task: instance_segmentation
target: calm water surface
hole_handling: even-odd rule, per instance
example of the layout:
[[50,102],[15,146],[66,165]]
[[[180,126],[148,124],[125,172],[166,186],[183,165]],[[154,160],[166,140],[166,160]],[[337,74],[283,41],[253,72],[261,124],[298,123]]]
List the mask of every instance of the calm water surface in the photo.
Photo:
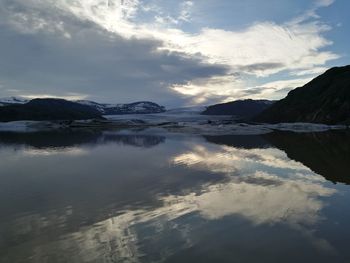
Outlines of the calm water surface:
[[131,132],[98,132],[78,131],[74,132],[0,133],[0,262],[41,262],[45,263],[68,262],[245,262],[350,262],[350,173],[350,135],[346,132],[336,132],[313,134],[278,133],[260,136],[197,136],[193,135],[157,133],[145,131]]

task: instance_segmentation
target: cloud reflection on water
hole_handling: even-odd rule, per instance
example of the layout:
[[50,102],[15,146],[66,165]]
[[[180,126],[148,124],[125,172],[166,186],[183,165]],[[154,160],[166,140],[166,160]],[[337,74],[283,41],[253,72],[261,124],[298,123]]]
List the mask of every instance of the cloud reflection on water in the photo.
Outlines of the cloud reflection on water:
[[[177,156],[172,159],[175,164],[186,165],[193,169],[199,169],[205,171],[211,171],[215,173],[225,173],[229,178],[227,182],[208,186],[201,195],[178,196],[171,196],[166,200],[178,200],[174,202],[190,206],[196,203],[196,210],[209,219],[216,219],[224,216],[233,215],[243,216],[255,224],[272,223],[309,224],[316,223],[319,217],[319,212],[323,207],[323,202],[317,198],[333,195],[335,190],[322,186],[321,182],[325,181],[322,177],[314,174],[306,167],[287,158],[283,152],[272,148],[247,150],[224,146],[216,147],[215,150],[208,147],[195,145],[193,150]],[[280,173],[276,175],[276,167]]]
[[[197,213],[206,220],[216,220],[229,216],[239,216],[245,218],[254,225],[263,225],[286,224],[293,229],[299,231],[315,246],[323,250],[332,250],[331,245],[325,240],[318,238],[308,229],[322,220],[321,211],[325,205],[321,198],[330,196],[336,193],[335,189],[328,188],[322,184],[325,180],[320,176],[314,174],[306,167],[299,163],[289,160],[283,152],[272,148],[247,150],[223,146],[202,145],[194,144],[192,150],[170,158],[170,162],[176,165],[185,165],[191,169],[198,169],[204,172],[223,173],[227,174],[227,181],[215,184],[203,185],[199,192],[185,195],[171,195],[159,197],[163,204],[156,208],[141,210],[130,210],[118,216],[99,223],[95,227],[87,229],[73,235],[74,239],[85,241],[79,243],[83,251],[101,247],[101,240],[114,245],[114,253],[117,253],[119,259],[124,258],[128,262],[137,262],[144,254],[141,244],[142,234],[137,231],[139,225],[147,224],[152,233],[149,238],[157,238],[153,235],[162,235],[166,228],[174,228],[183,234],[182,239],[183,249],[188,248],[195,245],[190,236],[191,229],[172,223],[187,215]],[[282,177],[272,172],[276,168],[284,172]],[[161,256],[166,257],[176,253],[176,250],[167,252]],[[256,172],[250,173],[252,164],[256,168]]]
[[[316,174],[300,163],[290,160],[285,153],[275,148],[260,148],[247,149],[213,144],[193,138],[186,142],[186,147],[178,143],[179,149],[162,152],[167,163],[157,164],[153,158],[143,164],[148,165],[157,173],[168,172],[174,177],[174,168],[179,168],[198,173],[208,174],[212,177],[220,176],[224,179],[216,181],[208,181],[180,191],[164,191],[164,182],[151,180],[148,184],[157,184],[151,189],[158,201],[147,205],[127,207],[110,217],[65,233],[60,238],[43,242],[39,239],[36,244],[30,242],[26,244],[31,251],[32,262],[49,262],[54,259],[72,262],[111,262],[115,261],[128,262],[162,261],[190,248],[201,246],[202,241],[196,238],[195,232],[197,228],[211,230],[209,225],[227,218],[231,220],[242,219],[246,228],[251,229],[262,226],[275,227],[282,225],[301,234],[307,242],[321,250],[332,251],[332,247],[326,240],[316,237],[312,229],[322,220],[322,209],[326,206],[325,199],[335,194],[336,190],[327,186],[323,177]],[[65,211],[51,211],[49,215],[37,214],[25,215],[13,222],[13,235],[17,237],[43,232],[49,227],[54,228],[69,225],[69,220],[73,222],[77,207],[72,206]],[[152,153],[151,149],[144,154],[140,148],[137,158],[144,158]],[[81,147],[85,155],[91,154],[97,149]],[[167,140],[161,146],[168,150],[174,145]],[[118,152],[121,146],[117,144],[109,149]],[[127,141],[134,141],[129,135]],[[62,150],[61,154],[71,154]],[[117,159],[122,159],[117,155],[113,155]],[[187,178],[181,178],[179,184]],[[15,255],[11,262],[16,262]],[[119,191],[117,185],[115,191]],[[141,140],[139,135],[136,139]]]

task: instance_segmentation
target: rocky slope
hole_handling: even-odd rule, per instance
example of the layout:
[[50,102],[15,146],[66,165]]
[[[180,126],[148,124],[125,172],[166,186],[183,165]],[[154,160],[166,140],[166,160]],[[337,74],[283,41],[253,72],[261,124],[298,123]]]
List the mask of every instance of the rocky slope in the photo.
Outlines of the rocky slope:
[[330,69],[304,86],[291,91],[287,97],[277,102],[254,119],[256,121],[270,123],[293,122],[305,122],[331,124],[350,124],[350,66],[346,66],[344,67],[338,67]]
[[81,100],[76,102],[79,103],[83,105],[89,106],[99,111],[101,114],[106,115],[111,115],[132,114],[145,114],[160,113],[165,112],[165,107],[164,107],[152,102],[144,101],[127,104],[103,104],[85,100]]
[[24,104],[30,101],[24,98],[18,97],[3,97],[5,98],[0,98],[0,106],[4,106],[16,104]]
[[[110,104],[98,103],[93,101],[85,100],[79,100],[73,102],[93,108],[103,115],[109,115],[132,114],[148,114],[165,112],[165,107],[164,107],[152,102],[144,101],[137,102],[126,104]],[[24,98],[18,97],[9,97],[5,98],[0,98],[0,107],[3,106],[15,105],[24,104],[28,103],[30,100]]]
[[273,104],[273,101],[263,100],[254,100],[249,99],[245,100],[241,100],[209,106],[202,114],[205,115],[232,115],[241,118],[251,118],[262,112],[268,108]]
[[13,104],[1,107],[0,108],[0,121],[5,122],[23,120],[81,120],[97,118],[102,118],[100,112],[88,106],[82,105],[78,103],[68,101],[61,99],[35,99],[23,104]]

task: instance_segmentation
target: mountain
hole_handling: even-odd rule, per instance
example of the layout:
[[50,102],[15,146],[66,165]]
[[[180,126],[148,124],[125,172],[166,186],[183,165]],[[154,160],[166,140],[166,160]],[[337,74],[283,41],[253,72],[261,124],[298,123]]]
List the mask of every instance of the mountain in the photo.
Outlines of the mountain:
[[[96,110],[102,115],[109,115],[132,114],[145,114],[160,113],[165,112],[165,107],[164,107],[152,102],[144,101],[137,102],[126,104],[105,104],[87,100],[79,100],[74,102],[84,106],[87,106]],[[24,104],[28,103],[30,100],[18,97],[9,97],[7,98],[0,98],[0,107],[3,106],[15,105]]]
[[146,101],[142,101],[128,104],[105,104],[97,103],[92,101],[84,100],[80,100],[75,102],[77,102],[77,103],[91,107],[95,109],[104,115],[110,115],[133,114],[145,114],[160,113],[165,112],[165,107],[159,105],[155,103]]
[[202,114],[205,115],[233,115],[242,118],[251,118],[262,112],[271,106],[275,101],[263,100],[256,100],[248,99],[246,100],[239,100],[231,102],[209,106]]
[[6,97],[4,98],[0,98],[0,106],[5,106],[15,104],[23,104],[28,102],[30,101],[24,98],[18,97]]
[[277,102],[254,119],[256,121],[269,123],[292,122],[305,122],[331,124],[350,124],[350,66],[346,66],[344,67],[337,67],[330,69],[307,84],[302,87],[292,90],[287,97]]
[[100,112],[88,106],[82,105],[78,103],[68,101],[61,99],[35,99],[23,104],[13,104],[1,107],[0,108],[0,121],[5,122],[9,121],[26,120],[80,120],[98,118],[102,118]]

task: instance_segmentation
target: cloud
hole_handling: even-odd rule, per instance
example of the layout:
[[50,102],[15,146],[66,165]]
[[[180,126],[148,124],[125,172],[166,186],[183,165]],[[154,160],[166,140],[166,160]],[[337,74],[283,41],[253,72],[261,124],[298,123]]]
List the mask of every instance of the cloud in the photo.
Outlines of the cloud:
[[[258,76],[267,76],[281,71],[287,69],[299,69],[312,68],[313,66],[323,64],[328,61],[337,58],[338,56],[329,52],[316,52],[332,43],[321,36],[322,32],[329,30],[327,26],[321,25],[318,23],[312,23],[300,25],[287,26],[287,25],[282,26],[272,23],[260,23],[252,26],[242,31],[236,32],[217,29],[203,29],[199,35],[192,36],[184,35],[179,36],[179,43],[176,43],[177,39],[174,36],[169,40],[165,42],[169,44],[167,48],[175,50],[180,49],[187,53],[192,54],[200,53],[211,63],[222,63],[231,66],[233,70],[237,67],[242,67],[244,73],[256,74]],[[265,65],[274,65],[274,67],[262,68],[257,73],[253,65]]]
[[[149,5],[140,0],[104,0],[100,1],[72,0],[5,0],[0,5],[0,28],[7,41],[0,43],[0,47],[6,59],[0,66],[4,68],[9,66],[6,75],[0,77],[3,84],[10,90],[16,89],[26,94],[54,94],[64,96],[71,92],[104,100],[115,96],[117,100],[158,98],[162,103],[205,103],[210,101],[242,98],[251,93],[252,89],[242,87],[249,84],[237,75],[258,78],[265,78],[283,71],[289,73],[291,77],[314,74],[328,62],[338,58],[338,54],[325,50],[333,43],[324,37],[324,33],[332,29],[327,25],[322,23],[316,15],[317,9],[331,5],[334,1],[328,0],[317,1],[307,14],[282,24],[268,21],[255,23],[239,30],[227,30],[208,27],[202,28],[197,32],[187,32],[181,27],[180,23],[191,21],[191,10],[195,4],[191,1],[180,2],[176,6],[177,13],[170,13],[164,10],[158,2],[152,0]],[[9,79],[18,73],[19,68],[26,71],[15,79]],[[29,57],[27,61],[15,54],[24,54]],[[23,35],[17,35],[11,30],[15,30]],[[12,47],[13,39],[17,42]],[[12,54],[14,61],[7,53]],[[18,43],[26,43],[25,47]]]
[[316,19],[320,18],[317,14],[318,9],[332,5],[335,1],[336,0],[315,0],[312,7],[304,12],[302,15],[298,16],[288,23],[293,24],[298,24],[311,19]]
[[215,76],[207,78],[198,78],[191,80],[184,84],[174,84],[170,87],[175,91],[191,98],[190,104],[204,104],[213,103],[216,101],[233,100],[244,95],[242,91],[244,88],[244,82],[239,79],[233,75],[226,75],[224,76]]
[[316,7],[327,7],[331,5],[336,1],[334,0],[316,0]]
[[308,77],[300,78],[284,80],[268,82],[256,87],[247,88],[247,93],[252,90],[250,97],[255,99],[262,98],[277,100],[284,97],[288,94],[288,92],[298,87],[301,87],[312,80],[312,77]]
[[181,9],[180,14],[178,18],[181,21],[189,22],[191,19],[191,10],[194,4],[192,1],[184,1],[181,5]]
[[297,71],[293,72],[293,70],[290,74],[294,76],[294,75],[296,76],[313,75],[319,75],[323,73],[329,69],[326,67],[313,67],[315,68],[304,70]]
[[[192,56],[179,52],[170,52],[166,50],[158,50],[161,44],[159,40],[148,38],[142,39],[126,38],[103,29],[94,24],[74,18],[66,19],[66,13],[53,17],[51,22],[44,23],[41,27],[32,26],[30,23],[14,24],[10,18],[0,24],[0,30],[4,39],[0,44],[1,59],[0,64],[1,71],[0,78],[3,84],[2,89],[3,93],[8,92],[12,95],[20,95],[28,97],[38,96],[43,97],[52,96],[68,98],[90,98],[108,102],[124,102],[147,99],[175,105],[180,101],[185,101],[181,94],[177,94],[168,87],[174,83],[185,83],[194,78],[209,77],[217,75],[226,75],[227,67],[223,65],[215,65],[206,63],[196,56]],[[3,13],[10,14],[9,10],[21,10],[25,6],[11,4],[11,8],[6,9]],[[65,21],[59,31],[55,31],[55,19]],[[23,21],[37,21],[31,11],[24,12],[31,18]],[[50,18],[45,16],[47,10],[40,14],[46,22]],[[8,23],[13,27],[7,27]],[[127,17],[131,16],[129,11]],[[65,36],[69,34],[69,39]]]

